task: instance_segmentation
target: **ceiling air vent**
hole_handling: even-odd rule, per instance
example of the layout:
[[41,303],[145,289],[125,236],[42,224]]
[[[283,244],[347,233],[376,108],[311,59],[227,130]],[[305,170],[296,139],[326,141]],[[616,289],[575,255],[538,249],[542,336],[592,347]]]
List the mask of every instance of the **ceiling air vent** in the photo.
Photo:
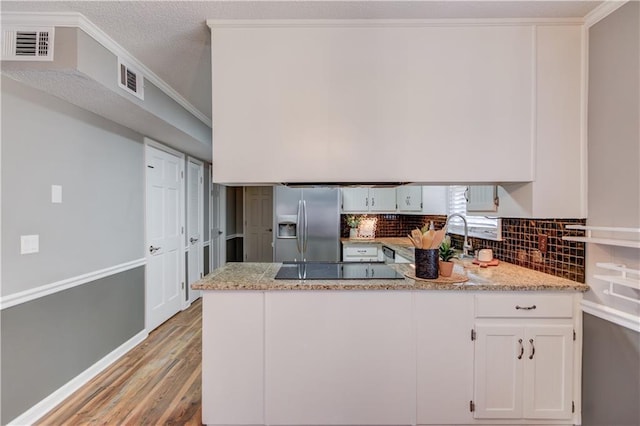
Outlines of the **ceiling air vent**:
[[143,79],[144,81],[143,75],[120,60],[118,62],[119,72],[118,85],[123,89],[141,99],[144,100]]
[[2,33],[3,37],[2,44],[2,60],[27,61],[53,61],[54,33],[54,27],[47,28],[5,28]]

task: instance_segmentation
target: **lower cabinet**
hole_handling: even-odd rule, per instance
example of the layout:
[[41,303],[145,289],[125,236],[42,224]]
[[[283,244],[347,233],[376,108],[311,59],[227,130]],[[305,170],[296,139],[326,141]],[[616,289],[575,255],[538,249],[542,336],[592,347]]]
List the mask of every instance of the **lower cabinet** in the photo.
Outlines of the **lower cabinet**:
[[343,246],[343,251],[342,256],[344,262],[376,262],[383,261],[384,258],[381,244],[363,243],[345,243]]
[[208,425],[258,425],[265,424],[264,413],[264,293],[255,291],[233,292],[209,291],[203,293],[202,340],[202,423]]
[[581,294],[572,293],[431,291],[206,291],[203,298],[202,405],[204,425],[527,425],[533,424],[560,425],[580,424],[580,378],[581,342],[579,306]]
[[416,373],[417,383],[417,424],[426,425],[441,425],[452,424],[461,425],[474,423],[473,414],[469,409],[469,402],[472,398],[473,360],[473,343],[470,338],[474,320],[473,296],[466,292],[438,292],[415,292],[415,300],[417,369]]
[[265,416],[268,424],[279,425],[406,425],[415,424],[415,359],[411,292],[272,292],[265,295]]
[[[519,295],[500,299],[500,296],[477,296],[499,298],[490,302],[496,309],[492,312],[486,312],[476,319],[474,338],[474,388],[473,407],[475,419],[571,420],[574,409],[574,344],[574,324],[571,305],[572,295],[563,296],[569,303],[563,303],[562,296],[537,296]],[[509,307],[513,312],[510,318],[506,318]]]

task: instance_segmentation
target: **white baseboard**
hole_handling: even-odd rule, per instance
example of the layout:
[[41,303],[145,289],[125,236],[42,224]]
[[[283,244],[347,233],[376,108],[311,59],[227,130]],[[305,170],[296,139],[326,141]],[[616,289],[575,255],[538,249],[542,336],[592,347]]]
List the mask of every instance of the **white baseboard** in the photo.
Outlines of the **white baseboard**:
[[146,339],[148,333],[145,329],[140,332],[127,341],[84,371],[22,414],[7,424],[12,425],[29,425],[33,424],[67,398],[74,392],[87,383],[97,375],[108,367],[137,345]]

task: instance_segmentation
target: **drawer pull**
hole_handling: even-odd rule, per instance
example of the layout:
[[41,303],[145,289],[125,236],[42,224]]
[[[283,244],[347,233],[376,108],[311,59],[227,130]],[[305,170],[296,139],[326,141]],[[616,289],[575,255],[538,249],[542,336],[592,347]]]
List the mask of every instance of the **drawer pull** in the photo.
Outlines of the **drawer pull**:
[[532,350],[530,355],[529,358],[530,360],[533,359],[533,358],[535,354],[535,350],[534,341],[535,340],[531,339],[529,341],[531,345]]
[[524,307],[517,305],[516,305],[515,309],[518,310],[534,310],[536,309],[536,305],[528,306],[524,306]]
[[520,346],[520,352],[517,358],[518,359],[522,359],[523,353],[524,355],[524,351],[523,340],[521,339],[519,339],[518,342]]

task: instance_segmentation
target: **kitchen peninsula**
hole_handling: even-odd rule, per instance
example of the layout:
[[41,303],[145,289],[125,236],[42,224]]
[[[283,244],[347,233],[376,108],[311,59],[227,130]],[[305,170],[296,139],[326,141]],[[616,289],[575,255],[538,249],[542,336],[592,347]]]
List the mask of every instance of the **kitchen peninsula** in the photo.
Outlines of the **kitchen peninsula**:
[[[504,424],[580,425],[581,320],[578,305],[589,286],[505,263],[492,269],[456,265],[456,271],[470,278],[464,283],[438,284],[406,278],[397,280],[275,280],[280,263],[229,263],[191,286],[203,291],[203,423],[211,425],[339,425]],[[409,264],[389,265],[402,273],[411,272]]]

